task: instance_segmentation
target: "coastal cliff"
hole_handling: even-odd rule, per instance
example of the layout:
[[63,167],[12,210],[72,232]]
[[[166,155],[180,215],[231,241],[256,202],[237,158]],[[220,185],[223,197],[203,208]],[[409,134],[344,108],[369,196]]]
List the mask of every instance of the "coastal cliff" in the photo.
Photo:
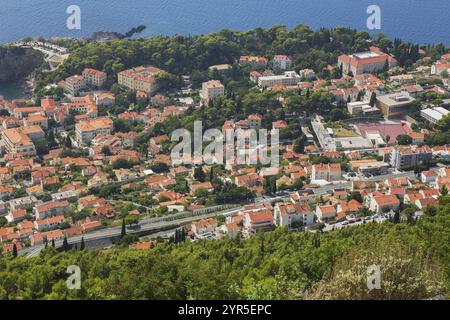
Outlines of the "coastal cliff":
[[43,63],[44,59],[41,53],[35,50],[15,47],[0,47],[0,82],[17,82],[21,81],[28,76],[38,67]]

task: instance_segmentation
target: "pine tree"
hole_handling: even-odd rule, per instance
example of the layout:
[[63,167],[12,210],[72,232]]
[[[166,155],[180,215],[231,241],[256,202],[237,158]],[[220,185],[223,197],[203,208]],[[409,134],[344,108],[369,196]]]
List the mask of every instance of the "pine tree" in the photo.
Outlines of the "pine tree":
[[18,252],[17,247],[15,242],[13,245],[12,252],[13,258],[16,258],[18,256]]
[[81,251],[85,249],[85,244],[84,237],[81,238],[80,251]]

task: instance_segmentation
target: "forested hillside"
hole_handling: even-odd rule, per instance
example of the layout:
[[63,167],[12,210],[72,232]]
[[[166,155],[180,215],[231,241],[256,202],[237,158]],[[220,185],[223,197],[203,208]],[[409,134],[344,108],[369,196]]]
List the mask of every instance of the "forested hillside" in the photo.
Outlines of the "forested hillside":
[[[322,28],[315,31],[304,25],[299,25],[289,31],[284,25],[275,25],[267,29],[259,28],[244,32],[225,30],[211,34],[191,36],[159,36],[146,39],[119,40],[100,42],[91,41],[85,44],[64,44],[71,47],[71,56],[57,72],[42,74],[37,84],[37,91],[50,82],[63,79],[71,75],[79,74],[86,66],[107,72],[112,83],[118,72],[128,68],[140,65],[151,64],[159,67],[175,75],[189,74],[194,82],[201,82],[206,76],[208,67],[216,64],[231,63],[241,55],[253,54],[271,57],[277,54],[285,54],[293,57],[293,66],[296,71],[306,68],[314,69],[320,78],[327,78],[331,74],[327,68],[328,64],[336,64],[339,54],[356,52],[367,50],[371,44],[376,44],[383,50],[395,55],[402,66],[410,66],[418,57],[419,46],[397,40],[391,41],[383,36],[378,36],[374,39],[366,32],[343,27],[338,27],[330,29]],[[435,59],[447,49],[440,43],[432,48],[427,48],[430,55]]]
[[[261,234],[248,240],[231,239],[175,244],[160,243],[153,249],[142,251],[120,248],[96,251],[88,250],[56,253],[50,246],[40,257],[30,259],[21,257],[15,259],[8,255],[0,259],[0,298],[5,299],[334,299],[422,299],[431,297],[439,293],[449,295],[450,255],[450,196],[443,196],[439,208],[430,207],[426,210],[424,218],[411,224],[401,223],[370,223],[324,234],[290,232],[280,229],[272,233]],[[65,272],[68,265],[78,265],[82,271],[82,281],[81,290],[68,290],[65,282],[68,276]],[[381,272],[381,289],[367,290],[367,267],[371,265],[379,265]]]

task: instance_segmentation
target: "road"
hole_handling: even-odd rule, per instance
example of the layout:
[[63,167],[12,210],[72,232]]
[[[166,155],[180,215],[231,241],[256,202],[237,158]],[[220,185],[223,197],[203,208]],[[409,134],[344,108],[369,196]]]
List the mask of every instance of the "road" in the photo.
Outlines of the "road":
[[[141,220],[139,224],[140,229],[133,229],[127,228],[127,233],[149,234],[153,231],[159,231],[163,229],[185,225],[197,220],[218,216],[228,216],[235,215],[243,208],[243,204],[237,207],[222,209],[226,206],[218,206],[196,210],[195,212],[181,212],[169,216],[149,218]],[[108,239],[118,238],[121,233],[121,226],[99,230],[79,236],[75,236],[68,239],[69,244],[76,244],[81,242],[81,238],[84,237],[85,242]],[[351,182],[343,181],[313,189],[314,193],[318,195],[327,194],[336,189],[344,188],[347,189],[351,187]],[[414,172],[402,172],[373,177],[365,180],[376,181],[380,181],[388,178],[409,177],[414,177]],[[31,247],[27,247],[19,251],[19,255],[25,255],[29,257],[33,257],[38,255],[44,247],[44,244]],[[291,197],[288,192],[280,195],[268,198],[259,198],[255,199],[255,203],[270,203],[274,201],[287,200]],[[55,241],[56,247],[61,247],[63,240]]]

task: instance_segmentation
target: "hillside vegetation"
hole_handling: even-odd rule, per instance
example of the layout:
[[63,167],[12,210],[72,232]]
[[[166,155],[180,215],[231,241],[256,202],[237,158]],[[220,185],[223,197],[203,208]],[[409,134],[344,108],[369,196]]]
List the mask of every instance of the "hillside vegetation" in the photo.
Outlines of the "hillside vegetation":
[[[40,257],[30,258],[6,256],[0,259],[0,298],[5,299],[425,299],[440,293],[448,296],[450,285],[450,196],[441,197],[441,207],[427,209],[424,218],[411,224],[402,223],[396,224],[388,222],[383,224],[371,223],[322,234],[290,232],[280,229],[270,233],[261,234],[248,240],[232,239],[175,244],[161,243],[152,249],[143,251],[121,248],[106,250],[92,250],[57,252],[51,247],[45,250]],[[68,290],[65,282],[68,276],[65,272],[68,265],[78,265],[82,272],[81,290]],[[371,265],[379,265],[381,272],[381,289],[367,290],[367,268]]]

